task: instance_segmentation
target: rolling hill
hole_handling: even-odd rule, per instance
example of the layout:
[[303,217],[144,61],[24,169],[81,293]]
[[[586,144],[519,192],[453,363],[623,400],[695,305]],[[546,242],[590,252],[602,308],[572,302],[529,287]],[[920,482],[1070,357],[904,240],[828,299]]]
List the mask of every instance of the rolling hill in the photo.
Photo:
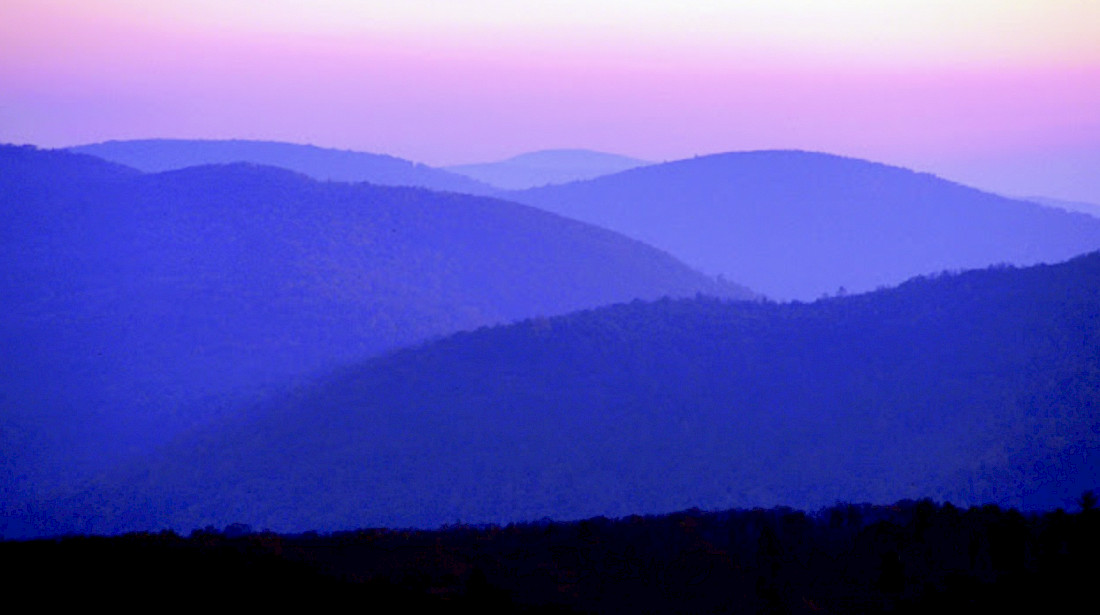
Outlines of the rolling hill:
[[34,497],[232,410],[266,390],[331,367],[459,330],[642,298],[704,294],[746,298],[753,296],[742,288],[704,277],[664,253],[614,233],[528,207],[492,199],[417,189],[317,181],[283,169],[243,164],[199,167],[148,175],[84,154],[0,146],[0,203],[5,221],[0,236],[0,344],[4,349],[0,381],[1,493],[6,504]]
[[1100,219],[985,193],[926,174],[870,162],[824,154],[794,151],[759,151],[714,155],[639,168],[583,182],[508,193],[505,197],[614,230],[665,250],[704,272],[727,276],[773,298],[811,300],[843,289],[858,292],[897,284],[912,276],[1005,263],[1022,265],[1059,261],[1100,247]]
[[733,302],[704,298],[638,302],[469,332],[348,367],[319,382],[254,407],[247,419],[177,441],[156,457],[45,510],[63,528],[99,532],[170,527],[182,530],[240,522],[277,531],[419,526],[660,513],[690,508],[714,509],[788,506],[811,510],[841,501],[883,503],[926,497],[959,505],[990,503],[1045,510],[1064,505],[1100,479],[1100,320],[1100,252],[1062,263],[1025,268],[1002,267],[911,280],[896,288],[806,304]]
[[160,172],[201,165],[243,162],[278,167],[296,171],[317,179],[350,182],[368,182],[381,185],[420,187],[435,190],[487,195],[498,191],[492,187],[464,176],[391,156],[279,142],[239,140],[206,140],[152,139],[145,140],[111,141],[68,148],[74,152],[92,155],[148,172]]
[[449,166],[444,169],[502,189],[516,190],[589,179],[650,164],[646,161],[619,155],[580,149],[564,149],[560,150],[544,150],[523,154],[498,162]]

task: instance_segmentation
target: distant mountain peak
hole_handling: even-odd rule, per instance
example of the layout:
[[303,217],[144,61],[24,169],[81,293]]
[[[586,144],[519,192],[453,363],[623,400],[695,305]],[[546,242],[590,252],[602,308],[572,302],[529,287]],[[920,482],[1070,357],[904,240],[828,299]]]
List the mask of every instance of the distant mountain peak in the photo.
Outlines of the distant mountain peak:
[[799,150],[759,150],[720,153],[646,166],[584,181],[508,193],[505,197],[617,231],[663,249],[706,273],[725,275],[774,298],[809,300],[843,287],[855,292],[896,284],[911,276],[1008,262],[1021,265],[1057,261],[1100,247],[1100,222],[1090,218],[992,194],[922,172],[847,156]]
[[501,161],[451,166],[446,169],[504,189],[519,189],[578,181],[615,173],[650,164],[646,161],[621,155],[585,149],[547,149],[519,154]]
[[582,148],[556,148],[539,150],[519,154],[504,160],[508,162],[520,162],[530,164],[556,164],[595,161],[606,163],[632,164],[636,166],[652,164],[648,161],[617,154]]
[[285,168],[302,173],[316,179],[349,182],[367,182],[382,185],[406,186],[482,195],[497,192],[492,187],[461,175],[388,155],[281,142],[237,139],[225,140],[152,139],[136,140],[115,140],[69,148],[69,151],[87,154],[128,165],[146,172],[158,172],[208,164],[244,162]]

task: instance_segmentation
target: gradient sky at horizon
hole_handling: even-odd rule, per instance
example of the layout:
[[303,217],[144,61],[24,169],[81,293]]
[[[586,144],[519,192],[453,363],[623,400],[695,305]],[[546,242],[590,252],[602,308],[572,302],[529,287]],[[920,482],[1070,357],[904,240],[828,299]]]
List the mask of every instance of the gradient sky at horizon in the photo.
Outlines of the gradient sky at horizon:
[[614,0],[502,1],[404,0],[400,3],[350,0],[5,0],[0,7],[0,141],[55,147],[112,139],[159,137],[272,139],[386,153],[432,164],[479,162],[548,147],[587,147],[660,161],[722,151],[769,148],[820,150],[919,168],[992,190],[1100,202],[1100,3],[1065,0],[785,0],[695,3]]

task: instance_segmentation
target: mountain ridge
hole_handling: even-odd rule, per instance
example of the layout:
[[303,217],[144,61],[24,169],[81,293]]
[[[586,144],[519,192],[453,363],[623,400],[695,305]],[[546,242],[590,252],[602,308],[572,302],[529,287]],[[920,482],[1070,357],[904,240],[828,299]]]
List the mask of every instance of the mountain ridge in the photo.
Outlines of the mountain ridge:
[[319,181],[286,169],[248,164],[211,165],[147,175],[76,153],[0,147],[0,201],[6,213],[0,236],[0,294],[5,300],[0,335],[7,349],[0,408],[6,456],[0,470],[0,491],[8,489],[8,503],[19,500],[10,489],[49,490],[68,474],[78,475],[224,412],[230,412],[256,395],[331,366],[461,329],[644,297],[709,293],[750,298],[748,291],[703,276],[656,249],[603,229],[502,200],[422,189]]
[[384,185],[408,186],[489,196],[498,190],[467,177],[388,155],[281,142],[237,139],[228,140],[144,139],[140,140],[116,140],[70,147],[69,151],[93,155],[152,173],[208,164],[247,162],[291,169],[320,180],[356,182],[364,181]]
[[513,190],[589,179],[649,164],[650,162],[621,155],[585,149],[552,149],[523,153],[500,161],[449,166],[444,168],[503,189]]
[[[1100,252],[1055,265],[1003,267],[915,278],[895,288],[804,303],[732,303],[705,298],[635,302],[467,332],[344,368],[320,382],[255,408],[248,422],[180,441],[154,461],[55,505],[59,511],[80,511],[79,531],[198,527],[241,522],[278,531],[331,530],[359,527],[433,527],[458,521],[485,523],[660,513],[694,507],[710,509],[786,506],[810,510],[840,501],[885,503],[924,496],[961,505],[991,503],[1030,509],[1051,509],[1100,481],[1100,449],[1095,446],[1100,402]],[[111,522],[99,512],[127,510]]]
[[505,193],[505,197],[610,228],[664,249],[705,272],[734,278],[773,298],[810,300],[839,290],[862,291],[900,283],[910,276],[1010,262],[1021,265],[1058,261],[1100,247],[1100,222],[1083,214],[1073,214],[983,192],[921,172],[845,156],[793,150],[764,150],[716,154],[632,169],[586,181]]

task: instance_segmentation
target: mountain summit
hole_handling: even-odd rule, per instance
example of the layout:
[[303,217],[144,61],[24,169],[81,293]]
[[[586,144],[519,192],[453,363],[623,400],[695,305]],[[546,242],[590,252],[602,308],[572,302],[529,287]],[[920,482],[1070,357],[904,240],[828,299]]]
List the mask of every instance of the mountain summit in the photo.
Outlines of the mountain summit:
[[589,179],[651,164],[645,161],[620,155],[581,149],[556,149],[525,153],[499,162],[450,166],[445,169],[503,189],[516,190],[552,184],[559,184]]
[[382,185],[407,186],[484,195],[496,192],[493,188],[463,176],[391,156],[279,142],[240,140],[201,140],[153,139],[143,140],[111,141],[68,148],[73,152],[93,155],[147,172],[159,172],[200,165],[245,162],[291,169],[316,179],[352,182],[368,182]]
[[776,299],[812,299],[844,289],[857,292],[897,284],[912,276],[1002,263],[1025,264],[1059,261],[1100,247],[1100,219],[986,193],[923,173],[851,158],[800,151],[759,151],[713,155],[643,167],[582,182],[507,193],[508,198],[614,230],[666,250],[705,273],[722,274]]

